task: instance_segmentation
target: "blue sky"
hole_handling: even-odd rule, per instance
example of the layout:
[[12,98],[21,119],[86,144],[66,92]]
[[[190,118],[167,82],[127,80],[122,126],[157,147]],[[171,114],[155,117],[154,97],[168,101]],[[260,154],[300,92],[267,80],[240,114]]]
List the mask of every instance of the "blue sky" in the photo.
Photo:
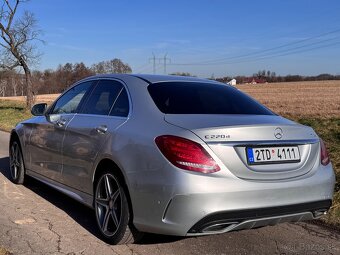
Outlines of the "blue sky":
[[[264,1],[180,0],[163,1],[111,0],[92,1],[88,0],[32,0],[21,7],[35,13],[40,29],[44,31],[43,38],[47,43],[38,47],[44,54],[37,69],[55,68],[60,64],[82,62],[88,65],[104,60],[119,58],[130,65],[134,72],[152,73],[152,65],[149,61],[153,53],[158,57],[163,57],[167,52],[172,64],[167,66],[167,72],[184,71],[202,77],[233,75],[250,75],[262,69],[271,70],[279,74],[297,74],[310,75],[324,73],[340,74],[340,0],[272,0]],[[269,52],[265,50],[292,43],[289,49],[298,53],[285,55],[286,46]],[[157,73],[163,73],[163,65],[157,65]],[[338,30],[338,31],[312,39],[307,39]],[[307,41],[295,44],[299,40]],[[311,48],[316,49],[301,52]],[[246,57],[237,58],[241,55]]]

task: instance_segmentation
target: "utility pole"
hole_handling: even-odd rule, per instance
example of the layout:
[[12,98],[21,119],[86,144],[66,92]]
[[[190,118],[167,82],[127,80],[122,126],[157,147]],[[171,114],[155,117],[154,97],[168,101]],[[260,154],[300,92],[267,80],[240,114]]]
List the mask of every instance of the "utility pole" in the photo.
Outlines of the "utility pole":
[[153,57],[149,59],[149,63],[151,60],[153,63],[153,74],[157,73],[156,72],[156,58],[154,53],[152,53]]
[[153,74],[156,74],[156,61],[158,65],[159,64],[163,64],[164,72],[165,75],[166,73],[166,68],[168,63],[171,63],[171,59],[167,57],[167,54],[165,54],[163,58],[157,58],[154,53],[152,53],[153,57],[151,58],[149,58],[149,62],[152,62],[153,64]]
[[168,62],[169,59],[169,63],[171,63],[171,59],[169,58],[167,58],[167,52],[164,56],[163,60],[164,68],[164,74],[167,74],[166,70],[166,66]]

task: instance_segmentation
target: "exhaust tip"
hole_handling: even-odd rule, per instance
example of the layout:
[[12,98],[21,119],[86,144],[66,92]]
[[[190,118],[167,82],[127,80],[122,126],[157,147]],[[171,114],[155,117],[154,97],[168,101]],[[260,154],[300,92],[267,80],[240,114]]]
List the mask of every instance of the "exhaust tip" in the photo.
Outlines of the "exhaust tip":
[[327,214],[327,209],[319,209],[321,210],[317,210],[313,212],[314,217],[317,218],[321,217],[322,216]]
[[233,226],[237,225],[240,222],[224,222],[226,223],[221,223],[210,225],[202,229],[201,232],[204,233],[220,232],[225,230],[230,227]]

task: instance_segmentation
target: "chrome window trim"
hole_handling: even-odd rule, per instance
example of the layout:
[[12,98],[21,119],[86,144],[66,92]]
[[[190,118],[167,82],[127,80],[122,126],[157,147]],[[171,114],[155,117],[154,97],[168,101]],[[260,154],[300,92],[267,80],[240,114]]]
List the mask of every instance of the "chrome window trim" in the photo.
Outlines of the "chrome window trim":
[[128,117],[115,116],[105,115],[91,114],[77,113],[74,115],[79,116],[94,117],[98,118],[99,117],[106,118],[110,118],[119,119],[126,120]]

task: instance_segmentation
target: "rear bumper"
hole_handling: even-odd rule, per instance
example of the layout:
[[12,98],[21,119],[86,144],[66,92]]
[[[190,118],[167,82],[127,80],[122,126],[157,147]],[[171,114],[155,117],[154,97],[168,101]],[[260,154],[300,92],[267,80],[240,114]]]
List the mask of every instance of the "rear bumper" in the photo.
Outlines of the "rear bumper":
[[[149,185],[150,189],[138,192],[138,200],[137,205],[134,209],[134,224],[140,231],[181,236],[220,233],[246,228],[250,228],[276,224],[282,222],[291,222],[314,219],[329,209],[333,195],[335,180],[335,176],[331,164],[327,166],[321,166],[313,169],[308,176],[287,180],[264,182],[257,181],[243,180],[231,175],[222,177],[216,175],[212,177],[190,173],[173,169],[166,169],[166,173],[175,173],[180,176],[163,178],[155,178],[157,184]],[[225,224],[219,226],[215,224]]]
[[234,211],[218,212],[205,217],[198,222],[188,231],[188,235],[205,234],[209,234],[222,233],[234,230],[253,228],[268,225],[273,225],[284,222],[295,222],[305,220],[309,220],[317,218],[321,216],[330,208],[332,201],[330,200],[325,200],[323,201],[319,201],[307,203],[283,206],[262,208],[260,209],[253,209]]

